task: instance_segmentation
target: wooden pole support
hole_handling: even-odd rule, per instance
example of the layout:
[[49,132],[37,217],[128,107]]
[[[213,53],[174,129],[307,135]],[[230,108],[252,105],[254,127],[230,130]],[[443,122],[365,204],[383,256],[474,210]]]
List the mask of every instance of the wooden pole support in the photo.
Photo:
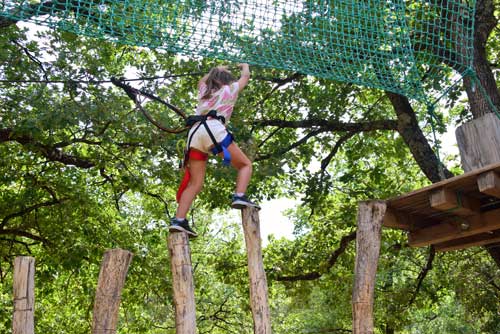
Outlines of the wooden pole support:
[[271,334],[271,325],[270,312],[268,302],[268,292],[266,275],[264,270],[261,246],[260,225],[258,208],[242,208],[242,221],[247,251],[249,277],[250,279],[250,289],[251,307],[254,324],[254,334]]
[[105,252],[101,265],[96,292],[93,311],[93,315],[92,334],[115,334],[118,321],[119,309],[121,298],[121,292],[123,288],[128,270],[133,254],[128,251],[120,249],[113,249]]
[[353,322],[353,334],[374,334],[373,314],[374,292],[376,274],[380,249],[382,224],[386,210],[386,202],[382,201],[369,201],[365,202],[360,202],[358,207],[356,243],[355,277],[352,298]]
[[500,150],[497,149],[500,145],[500,121],[494,113],[489,113],[462,125],[456,129],[456,137],[461,157],[462,166],[465,172],[480,168],[500,161]]
[[168,246],[170,257],[172,277],[173,279],[173,293],[175,312],[176,334],[196,334],[196,318],[194,292],[194,287],[188,234],[181,232],[174,232],[169,234],[168,239]]
[[14,264],[13,285],[14,305],[13,320],[12,327],[13,329],[12,334],[34,334],[34,283],[35,261],[34,257],[27,257],[21,256],[15,258]]

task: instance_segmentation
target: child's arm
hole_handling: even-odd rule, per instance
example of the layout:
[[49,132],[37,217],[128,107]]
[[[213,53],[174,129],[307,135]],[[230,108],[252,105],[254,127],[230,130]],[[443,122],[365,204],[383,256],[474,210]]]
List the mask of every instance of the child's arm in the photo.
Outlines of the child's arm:
[[238,65],[241,69],[241,73],[240,77],[238,81],[239,88],[239,92],[241,92],[245,87],[248,83],[250,78],[250,74],[249,65],[246,63],[242,63]]

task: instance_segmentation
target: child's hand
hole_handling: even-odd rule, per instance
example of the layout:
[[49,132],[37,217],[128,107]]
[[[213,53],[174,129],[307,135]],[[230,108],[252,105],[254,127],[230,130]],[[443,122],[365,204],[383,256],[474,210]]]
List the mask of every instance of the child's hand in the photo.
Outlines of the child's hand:
[[239,66],[242,70],[244,67],[249,67],[248,63],[242,63],[238,64],[238,68]]

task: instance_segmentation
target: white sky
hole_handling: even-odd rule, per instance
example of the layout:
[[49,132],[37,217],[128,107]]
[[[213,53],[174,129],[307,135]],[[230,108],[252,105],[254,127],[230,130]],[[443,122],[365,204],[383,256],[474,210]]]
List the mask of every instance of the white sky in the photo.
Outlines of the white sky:
[[294,227],[292,222],[287,217],[283,215],[283,212],[288,209],[293,208],[301,203],[298,200],[282,198],[264,202],[261,205],[260,217],[261,237],[263,246],[266,246],[268,242],[268,236],[272,234],[278,239],[282,237],[289,239],[294,239],[293,232]]

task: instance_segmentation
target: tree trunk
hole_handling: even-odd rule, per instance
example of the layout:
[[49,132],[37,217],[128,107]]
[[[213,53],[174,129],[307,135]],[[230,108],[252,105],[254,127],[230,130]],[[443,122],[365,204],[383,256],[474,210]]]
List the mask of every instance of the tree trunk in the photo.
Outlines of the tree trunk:
[[34,283],[35,259],[31,257],[16,257],[14,264],[13,285],[14,307],[12,327],[13,329],[12,334],[34,334]]
[[94,303],[92,331],[93,334],[115,334],[118,321],[119,312],[119,308],[121,300],[121,292],[123,288],[130,263],[133,255],[129,252],[121,249],[113,249],[105,252],[101,265]]
[[254,208],[244,208],[242,211],[242,220],[247,251],[249,276],[250,280],[250,291],[251,307],[254,323],[254,334],[271,334],[271,329],[270,311],[268,304],[268,292],[266,274],[264,270],[261,246],[260,225],[258,213],[258,209]]
[[383,201],[370,201],[368,202],[360,202],[358,206],[357,227],[356,248],[355,273],[355,278],[352,296],[353,326],[353,334],[374,334],[373,310],[375,282],[381,242],[381,234],[382,224],[386,209],[386,203]]
[[[421,130],[415,113],[408,99],[404,96],[389,92],[385,92],[391,102],[397,115],[398,127],[398,131],[409,148],[410,151],[420,168],[429,180],[433,182],[437,182],[443,179],[439,167],[441,163]],[[445,168],[443,167],[444,178],[448,178],[453,176],[453,174]]]
[[[491,32],[498,23],[494,15],[494,4],[492,0],[478,0],[476,4],[476,14],[474,40],[474,47],[473,68],[479,80],[497,109],[500,107],[500,96],[493,73],[488,63],[486,48],[486,44]],[[484,96],[479,87],[477,87],[470,77],[465,77],[464,82],[473,117],[477,118],[493,111]]]
[[189,243],[189,239],[187,233],[181,232],[174,232],[169,234],[168,239],[168,246],[170,257],[173,285],[173,293],[175,312],[176,334],[196,334],[196,318],[194,292],[194,287],[191,258]]
[[[487,58],[486,45],[488,39],[492,31],[497,26],[497,20],[494,14],[495,7],[493,0],[478,0],[476,4],[476,11],[473,66],[478,78],[491,100],[498,110],[500,110],[500,94],[492,71]],[[472,115],[474,119],[478,119],[489,113],[493,112],[486,98],[480,88],[473,84],[472,80],[468,77],[464,79],[464,83],[468,97]],[[488,246],[488,252],[498,266],[500,267],[500,243]],[[485,138],[489,135],[482,134]]]

